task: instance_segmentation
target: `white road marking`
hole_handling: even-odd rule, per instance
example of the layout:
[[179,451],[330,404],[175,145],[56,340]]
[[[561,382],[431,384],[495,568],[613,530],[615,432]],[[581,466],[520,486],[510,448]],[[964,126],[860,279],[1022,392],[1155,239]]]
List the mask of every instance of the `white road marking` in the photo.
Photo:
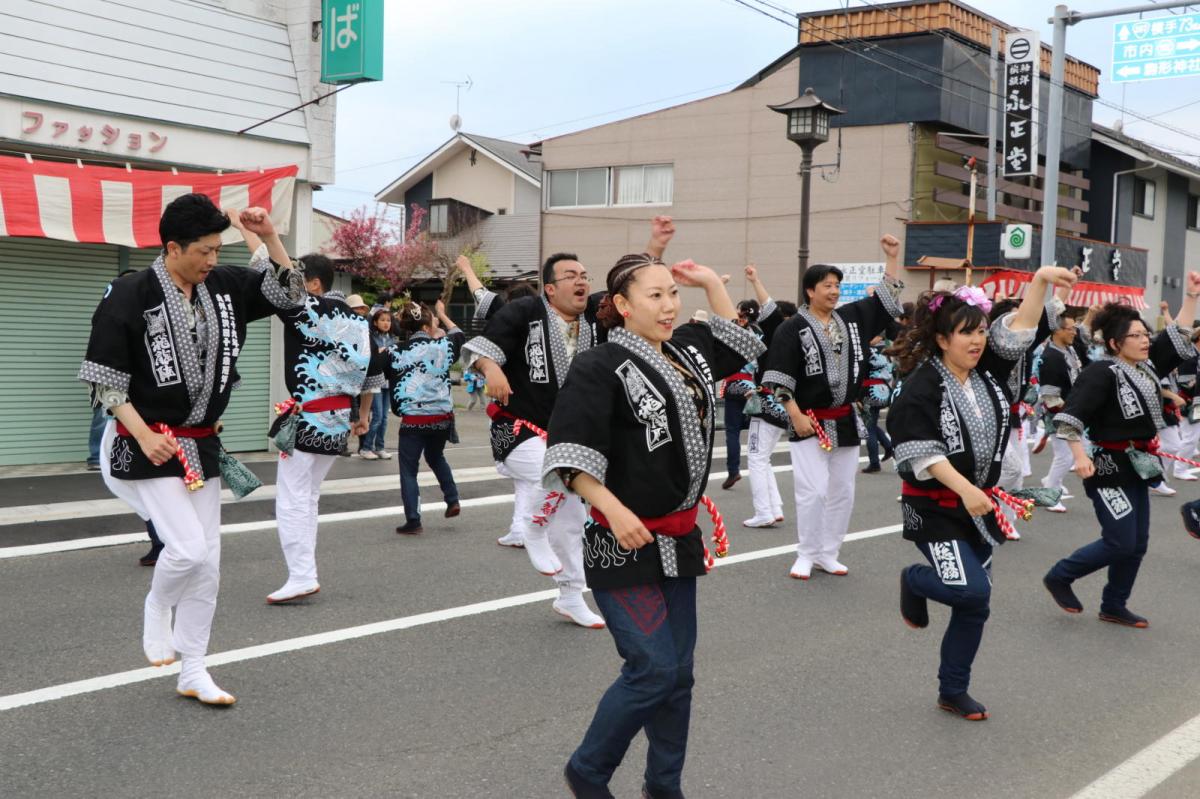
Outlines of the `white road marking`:
[[[126,515],[133,513],[123,500],[111,498],[50,503],[41,503],[0,508],[0,526]],[[399,489],[398,474],[390,473],[383,475],[325,480],[320,488],[322,496],[343,495]],[[496,472],[494,465],[459,468],[454,469],[456,483],[461,484],[507,480]],[[245,504],[275,499],[277,491],[274,483],[261,487],[242,500],[236,500],[229,489],[222,490],[222,504],[238,503]],[[436,476],[423,470],[417,477],[420,486],[437,486]],[[725,448],[714,448],[714,461],[725,456]],[[786,442],[775,447],[774,453],[788,453]]]
[[[0,547],[0,560],[50,554],[148,542],[145,532],[106,535],[28,545]],[[360,510],[319,515],[317,523],[333,523],[403,515],[403,505],[395,505]],[[276,529],[274,518],[256,521],[221,525],[221,534],[228,534]],[[461,505],[465,508],[510,503],[513,497],[509,495],[497,495],[461,500]],[[422,503],[423,512],[445,510],[445,502]],[[775,473],[790,471],[789,464],[771,467]],[[714,474],[709,477],[710,482],[721,480],[722,475]],[[119,503],[128,511],[127,506],[119,500],[111,500]],[[494,474],[494,467],[486,467]],[[860,458],[860,462],[866,462],[866,458]],[[327,494],[323,487],[322,495]]]
[[[208,667],[232,664],[315,647],[398,631],[551,600],[558,596],[558,589],[548,589],[372,623],[314,634],[208,655],[205,660]],[[165,667],[148,667],[91,678],[0,697],[0,712],[124,686],[178,674],[180,663]],[[716,561],[718,566],[723,567],[795,552],[795,545],[785,545],[733,555]],[[902,525],[895,525],[851,533],[845,537],[847,542],[900,532]]]
[[1200,756],[1200,714],[1176,728],[1111,770],[1071,797],[1071,799],[1137,799],[1144,796],[1185,766]]

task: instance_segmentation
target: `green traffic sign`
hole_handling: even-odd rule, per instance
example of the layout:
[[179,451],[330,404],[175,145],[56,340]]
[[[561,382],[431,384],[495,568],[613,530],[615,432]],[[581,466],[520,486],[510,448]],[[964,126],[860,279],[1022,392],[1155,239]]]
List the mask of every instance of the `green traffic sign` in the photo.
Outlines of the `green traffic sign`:
[[329,84],[341,84],[383,80],[383,70],[384,0],[322,0],[322,67],[321,82]]

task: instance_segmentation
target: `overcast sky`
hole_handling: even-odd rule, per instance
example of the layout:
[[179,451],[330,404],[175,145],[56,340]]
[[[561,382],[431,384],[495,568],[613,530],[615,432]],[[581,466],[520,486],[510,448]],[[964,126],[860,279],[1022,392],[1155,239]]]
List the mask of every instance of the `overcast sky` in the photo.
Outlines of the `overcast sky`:
[[[527,143],[728,91],[793,46],[796,30],[729,0],[437,0],[388,0],[386,7],[385,81],[351,87],[338,96],[336,184],[314,195],[317,207],[340,214],[373,202],[373,195],[452,136],[448,121],[455,110],[455,81],[473,80],[473,86],[461,94],[462,131]],[[1114,85],[1109,78],[1114,19],[1083,22],[1069,29],[1067,53],[1101,68],[1100,98],[1182,129],[1182,133],[1126,117],[1126,133],[1180,153],[1200,154],[1200,77]],[[1039,30],[1045,43],[1051,40],[1050,16],[1055,0],[973,0],[972,6],[1011,25]],[[795,11],[868,7],[866,0],[770,0],[770,4]],[[1070,7],[1085,12],[1134,4],[1134,0],[1075,0]],[[1095,103],[1094,120],[1111,125],[1121,111]],[[1200,3],[1187,10],[1200,13]]]

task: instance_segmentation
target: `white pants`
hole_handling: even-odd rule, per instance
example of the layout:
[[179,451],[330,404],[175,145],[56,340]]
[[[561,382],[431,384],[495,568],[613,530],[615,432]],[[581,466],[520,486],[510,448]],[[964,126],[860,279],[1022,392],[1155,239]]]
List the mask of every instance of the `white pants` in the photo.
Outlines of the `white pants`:
[[105,427],[100,448],[100,462],[102,479],[110,492],[115,496],[128,504],[143,521],[147,521],[150,517],[133,486],[136,481],[119,480],[111,475],[110,454],[116,435],[116,420],[110,418]]
[[[1181,452],[1177,453],[1184,457],[1195,460],[1196,458],[1197,445],[1200,441],[1200,424],[1185,421],[1181,423],[1180,428],[1182,440]],[[1174,468],[1175,474],[1178,475],[1193,467],[1177,461]]]
[[1027,419],[1022,422],[1023,437],[1017,443],[1021,445],[1017,447],[1020,456],[1022,480],[1033,475],[1031,453],[1033,446],[1035,446],[1040,435],[1038,431],[1036,419]]
[[[536,435],[516,447],[503,462],[497,464],[497,471],[514,481],[514,502],[513,525],[521,531],[525,541],[546,541],[562,565],[562,571],[553,576],[563,592],[581,592],[585,586],[583,566],[583,528],[586,518],[586,510],[582,500],[576,495],[568,492],[559,504],[560,492],[548,492],[542,485],[542,469],[546,451],[546,443]],[[556,504],[557,510],[549,513]]]
[[794,488],[798,542],[797,553],[811,559],[824,558],[837,559],[841,545],[848,530],[853,505],[859,454],[858,446],[835,447],[832,452],[824,452],[819,445],[816,436],[801,441],[790,443]]
[[317,582],[317,570],[315,556],[317,536],[320,486],[338,456],[318,454],[295,450],[292,455],[278,460],[276,505],[275,510],[280,542],[288,570],[288,580],[294,582]]
[[[1182,455],[1184,448],[1184,440],[1180,424],[1163,428],[1159,433],[1161,451],[1175,455]],[[1187,469],[1186,464],[1166,458],[1162,458],[1164,479],[1171,473],[1171,466],[1182,467],[1177,469],[1177,473]]]
[[1048,473],[1041,481],[1043,487],[1054,489],[1064,489],[1063,481],[1075,461],[1068,442],[1052,434],[1050,441],[1053,453],[1053,459]]
[[1003,456],[1001,471],[998,484],[1001,488],[1007,491],[1020,490],[1023,486],[1023,482],[1026,471],[1022,460],[1028,460],[1029,450],[1022,439],[1018,429],[1014,428],[1009,430],[1009,440]]
[[748,469],[754,509],[754,516],[760,519],[775,519],[783,516],[782,500],[770,461],[771,455],[784,430],[757,418],[752,418],[749,427],[747,448],[748,454]]
[[203,656],[207,650],[219,586],[220,568],[220,478],[207,478],[202,489],[189,492],[179,476],[125,482],[133,487],[139,501],[147,511],[165,548],[159,556],[152,578],[149,600],[160,608],[175,608],[174,649],[183,656]]

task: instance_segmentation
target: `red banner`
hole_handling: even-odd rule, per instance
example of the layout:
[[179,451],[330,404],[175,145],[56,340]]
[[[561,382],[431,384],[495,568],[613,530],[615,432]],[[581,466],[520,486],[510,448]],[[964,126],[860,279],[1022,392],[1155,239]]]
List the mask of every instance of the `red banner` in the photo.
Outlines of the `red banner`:
[[[1122,286],[1090,282],[1077,282],[1066,301],[1067,305],[1084,307],[1111,302],[1119,302],[1143,311],[1147,308],[1142,287]],[[1022,298],[1027,286],[1032,279],[1033,273],[1010,270],[1006,270],[993,273],[979,284],[990,297],[1002,296],[1009,298]]]
[[136,248],[161,247],[157,226],[163,209],[174,197],[193,192],[206,194],[221,208],[264,207],[281,233],[288,230],[298,165],[256,171],[219,174],[141,170],[0,156],[0,236],[21,236],[120,245]]

